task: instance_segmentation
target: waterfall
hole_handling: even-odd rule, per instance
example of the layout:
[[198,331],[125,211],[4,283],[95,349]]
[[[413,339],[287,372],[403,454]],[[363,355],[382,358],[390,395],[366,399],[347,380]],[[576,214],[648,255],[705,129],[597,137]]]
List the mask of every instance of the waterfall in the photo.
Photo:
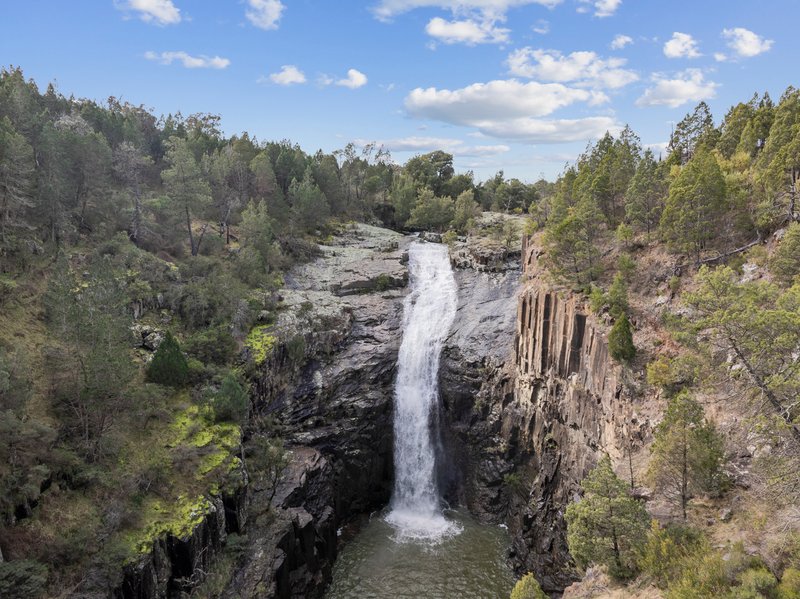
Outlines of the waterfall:
[[456,532],[456,525],[449,522],[443,516],[436,482],[435,425],[434,412],[437,408],[439,398],[438,377],[441,350],[454,319],[457,307],[457,286],[450,266],[447,248],[443,244],[415,243],[409,249],[410,291],[404,303],[403,338],[398,357],[398,370],[395,390],[394,443],[395,480],[390,512],[386,520],[396,529],[398,540],[419,539],[435,540]]

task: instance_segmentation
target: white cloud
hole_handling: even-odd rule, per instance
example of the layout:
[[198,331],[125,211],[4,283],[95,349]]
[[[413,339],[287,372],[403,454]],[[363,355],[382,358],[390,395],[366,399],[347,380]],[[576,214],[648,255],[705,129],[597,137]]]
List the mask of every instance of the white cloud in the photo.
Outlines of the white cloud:
[[533,31],[541,35],[547,35],[550,31],[550,24],[547,20],[543,19],[539,19],[536,23],[532,28]]
[[129,0],[121,7],[138,12],[140,19],[146,22],[151,22],[160,25],[178,24],[181,20],[180,10],[173,4],[172,0]]
[[637,105],[644,106],[657,106],[661,105],[676,108],[688,102],[698,102],[705,99],[713,98],[719,85],[714,82],[705,80],[703,73],[698,69],[688,69],[671,79],[658,74],[653,75],[652,79],[655,85],[649,88],[645,92],[637,101]]
[[615,50],[619,50],[624,48],[628,45],[633,44],[634,40],[630,36],[619,34],[615,36],[610,45],[611,48]]
[[306,83],[307,80],[305,74],[294,65],[283,65],[280,71],[269,75],[269,80],[276,84],[286,86]]
[[724,29],[722,33],[722,37],[728,40],[728,46],[740,57],[748,58],[756,56],[765,52],[769,51],[773,44],[773,40],[767,40],[751,31],[740,27],[730,29]]
[[697,42],[691,35],[679,32],[674,32],[672,38],[666,42],[663,48],[664,55],[669,58],[696,58],[701,56]]
[[603,59],[593,52],[580,51],[564,56],[560,52],[552,50],[532,49],[527,47],[512,52],[507,61],[511,74],[522,77],[562,83],[572,82],[576,85],[598,89],[603,88],[618,89],[638,80],[638,76],[635,72],[623,68],[627,60],[620,58]]
[[[393,152],[428,152],[438,150],[444,150],[457,156],[470,157],[491,156],[509,152],[511,148],[507,145],[502,144],[494,145],[467,145],[463,140],[451,138],[443,138],[419,136],[410,136],[408,137],[375,142],[378,146],[382,146]],[[369,142],[365,140],[356,140],[356,144],[362,146]]]
[[578,12],[584,13],[588,12],[592,9],[594,9],[594,17],[603,18],[613,16],[622,3],[622,0],[580,0],[581,4],[578,9]]
[[337,86],[347,87],[351,89],[356,89],[362,87],[367,84],[368,80],[367,76],[363,73],[355,69],[348,69],[347,77],[336,81]]
[[186,68],[201,68],[224,69],[230,65],[230,59],[215,56],[211,57],[204,55],[194,56],[182,51],[176,51],[156,53],[152,51],[145,52],[145,58],[152,61],[156,61],[165,65],[169,65],[176,61],[181,63]]
[[494,20],[485,20],[481,22],[471,19],[449,21],[435,16],[426,27],[426,31],[429,35],[446,44],[463,43],[470,45],[486,43],[504,43],[509,41],[509,30],[501,27],[497,27]]
[[716,52],[715,54],[714,52],[714,57],[715,61],[720,62],[724,62],[728,60],[728,56],[724,53]]
[[608,99],[602,94],[588,90],[567,87],[558,83],[521,82],[511,79],[478,83],[456,90],[439,90],[435,88],[417,88],[406,97],[405,105],[410,115],[477,129],[481,134],[498,138],[528,141],[532,143],[555,143],[565,141],[587,140],[609,129],[618,129],[611,117],[597,117],[569,120],[554,120],[540,119],[559,109],[580,102],[597,103]]
[[503,15],[511,8],[534,4],[552,8],[559,4],[564,0],[379,0],[378,4],[372,8],[376,17],[381,20],[389,20],[395,16],[421,8],[438,8],[448,10],[454,13],[464,14],[473,11],[478,11],[493,18],[497,18]]
[[245,14],[246,18],[256,27],[266,30],[270,30],[277,29],[279,21],[286,6],[279,0],[247,0],[248,8]]

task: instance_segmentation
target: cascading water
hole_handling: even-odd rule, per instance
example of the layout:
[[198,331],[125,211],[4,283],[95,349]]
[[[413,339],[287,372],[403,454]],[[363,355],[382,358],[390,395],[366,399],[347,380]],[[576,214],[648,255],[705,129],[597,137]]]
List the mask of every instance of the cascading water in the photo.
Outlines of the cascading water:
[[442,512],[436,481],[435,433],[433,416],[439,399],[438,374],[442,346],[455,317],[457,306],[457,286],[450,266],[447,248],[439,244],[415,243],[409,248],[410,292],[404,304],[403,338],[398,357],[398,371],[395,391],[394,446],[395,480],[390,512],[386,519],[395,529],[399,540],[423,539],[436,540],[458,531],[458,525],[446,520]]

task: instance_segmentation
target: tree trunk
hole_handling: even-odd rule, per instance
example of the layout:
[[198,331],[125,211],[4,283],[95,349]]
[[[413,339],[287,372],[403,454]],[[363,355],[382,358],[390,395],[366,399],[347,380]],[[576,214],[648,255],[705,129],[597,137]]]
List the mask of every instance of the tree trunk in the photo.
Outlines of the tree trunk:
[[190,214],[188,206],[185,206],[186,223],[190,245],[190,251],[192,256],[197,256],[197,248],[195,248],[195,245],[193,233],[191,225],[191,221]]

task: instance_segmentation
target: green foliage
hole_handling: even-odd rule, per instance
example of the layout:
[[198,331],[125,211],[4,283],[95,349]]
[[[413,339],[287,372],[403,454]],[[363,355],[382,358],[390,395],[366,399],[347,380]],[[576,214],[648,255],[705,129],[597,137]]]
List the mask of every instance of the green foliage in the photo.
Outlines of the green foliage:
[[187,354],[198,359],[202,362],[223,365],[227,363],[234,357],[237,347],[235,340],[226,326],[218,325],[197,331],[185,341],[184,348]]
[[0,597],[7,599],[36,599],[43,596],[46,588],[48,573],[47,567],[40,563],[28,560],[0,562]]
[[452,199],[446,196],[434,196],[434,192],[428,188],[423,188],[419,192],[415,206],[408,221],[409,226],[420,230],[443,231],[449,226],[453,219],[454,215],[454,204]]
[[769,269],[780,283],[787,286],[791,284],[800,273],[800,223],[792,223],[786,230],[783,237],[769,262]]
[[619,256],[617,263],[617,268],[618,272],[626,282],[630,281],[636,269],[636,262],[626,253],[624,253]]
[[623,273],[617,273],[614,278],[607,296],[607,302],[609,306],[610,313],[614,318],[619,318],[629,310],[627,286]]
[[454,214],[451,225],[456,231],[463,234],[467,232],[473,224],[475,219],[480,216],[480,208],[475,201],[473,189],[469,189],[459,194],[455,201],[454,210]]
[[574,206],[566,208],[563,218],[557,219],[558,212],[551,216],[551,221],[546,230],[544,241],[547,248],[546,261],[549,269],[558,277],[574,284],[585,285],[595,280],[600,272],[598,242],[601,236],[601,226],[605,219],[594,200],[589,196],[580,201]]
[[775,590],[775,595],[776,599],[800,599],[800,569],[791,567],[784,570],[780,581]]
[[510,596],[510,599],[547,599],[548,596],[544,593],[539,584],[532,573],[528,573],[519,580],[518,580],[513,589]]
[[311,167],[305,173],[301,180],[293,180],[290,186],[287,197],[292,208],[295,221],[300,229],[309,232],[325,224],[330,215],[330,207],[326,196],[314,181]]
[[218,389],[210,393],[210,403],[213,409],[216,421],[228,421],[239,424],[243,423],[247,415],[249,407],[249,395],[246,388],[242,385],[239,379],[232,373],[228,373],[223,379]]
[[700,532],[690,527],[677,525],[670,525],[663,527],[654,519],[639,561],[639,566],[643,574],[650,578],[659,587],[663,589],[681,577],[686,566],[698,553],[710,550]]
[[188,382],[188,364],[179,344],[169,330],[153,357],[147,369],[147,379],[151,382],[162,385],[180,388]]
[[632,360],[636,354],[636,349],[633,342],[632,330],[627,315],[623,313],[615,322],[609,334],[609,351],[612,358],[619,361],[628,362]]
[[647,365],[647,382],[654,386],[660,387],[669,395],[673,395],[685,387],[693,386],[698,380],[700,375],[700,365],[697,359],[691,354],[682,354],[673,358],[662,355]]
[[581,484],[584,494],[580,501],[569,504],[566,511],[567,537],[571,554],[579,566],[586,567],[593,563],[607,566],[613,576],[619,578],[629,578],[637,573],[637,558],[646,540],[649,518],[645,509],[639,502],[629,496],[627,484],[616,476],[612,468],[610,458],[606,455]]
[[669,195],[660,222],[659,228],[662,236],[675,251],[699,255],[709,242],[717,237],[715,224],[725,209],[725,181],[719,165],[714,155],[706,149],[701,147],[685,167],[681,168],[677,178],[670,187]]
[[718,494],[723,489],[723,476],[721,470],[725,444],[713,425],[705,420],[702,406],[684,390],[670,400],[662,422],[657,426],[648,475],[650,480],[656,490],[668,501],[679,508],[685,521],[687,514],[687,508],[690,498],[696,493]]

